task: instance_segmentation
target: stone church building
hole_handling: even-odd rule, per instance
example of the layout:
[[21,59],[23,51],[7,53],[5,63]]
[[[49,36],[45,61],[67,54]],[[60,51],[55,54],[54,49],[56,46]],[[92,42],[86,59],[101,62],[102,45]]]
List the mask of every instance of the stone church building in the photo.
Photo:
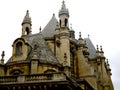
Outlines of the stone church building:
[[96,49],[89,38],[82,38],[81,33],[79,33],[79,39],[75,39],[75,31],[71,28],[73,27],[69,27],[69,19],[70,15],[68,9],[67,9],[64,1],[63,0],[61,8],[58,13],[59,19],[58,21],[53,13],[53,15],[51,19],[42,31],[40,28],[40,32],[36,33],[37,34],[32,34],[32,26],[31,19],[29,15],[29,11],[27,11],[22,23],[22,26],[21,35],[19,38],[15,39],[12,45],[12,55],[9,60],[5,63],[4,62],[4,57],[5,55],[4,50],[1,55],[2,57],[0,61],[0,90],[114,90],[111,78],[111,70],[109,66],[109,64],[104,55],[104,51],[102,50],[102,46],[98,47],[97,45]]

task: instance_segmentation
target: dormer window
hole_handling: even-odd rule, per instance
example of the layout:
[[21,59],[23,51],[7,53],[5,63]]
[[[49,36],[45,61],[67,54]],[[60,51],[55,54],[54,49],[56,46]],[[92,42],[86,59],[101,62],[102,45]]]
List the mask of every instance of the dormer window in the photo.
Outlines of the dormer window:
[[16,45],[16,56],[21,56],[22,54],[22,42],[18,42]]

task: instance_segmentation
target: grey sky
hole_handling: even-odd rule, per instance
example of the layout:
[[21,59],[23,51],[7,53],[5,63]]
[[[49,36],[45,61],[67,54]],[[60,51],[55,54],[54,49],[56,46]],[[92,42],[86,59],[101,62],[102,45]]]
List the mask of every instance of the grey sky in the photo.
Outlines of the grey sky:
[[[86,38],[88,34],[89,34],[92,41],[95,46],[98,44],[103,46],[103,49],[105,53],[106,58],[110,59],[109,60],[112,71],[112,77],[114,84],[115,90],[119,90],[120,88],[120,84],[119,86],[120,80],[119,78],[120,74],[119,67],[120,63],[119,59],[120,59],[119,55],[120,53],[120,40],[119,42],[120,34],[119,36],[120,29],[120,0],[65,0],[66,5],[69,10],[70,16],[69,23],[72,24],[73,29],[76,31],[76,38],[80,37],[79,36],[78,33],[81,32],[83,38]],[[15,39],[21,36],[21,24],[24,17],[27,9],[29,10],[31,18],[32,18],[32,33],[36,33],[40,31],[39,30],[40,25],[43,29],[48,22],[52,17],[53,13],[55,13],[57,19],[58,17],[58,12],[61,7],[61,4],[62,0],[1,0],[0,3],[0,12],[1,10],[0,19],[0,39],[1,43],[0,48],[1,53],[4,49],[6,54],[5,58],[6,62],[10,57],[12,53],[12,44]]]

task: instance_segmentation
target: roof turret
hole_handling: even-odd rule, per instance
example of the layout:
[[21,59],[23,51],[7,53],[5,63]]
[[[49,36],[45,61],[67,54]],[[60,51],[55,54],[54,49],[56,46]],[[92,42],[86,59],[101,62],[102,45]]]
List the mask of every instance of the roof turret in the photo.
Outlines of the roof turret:
[[67,8],[66,9],[65,1],[63,0],[61,9],[60,9],[59,13],[59,17],[62,15],[67,15],[69,18],[69,12]]

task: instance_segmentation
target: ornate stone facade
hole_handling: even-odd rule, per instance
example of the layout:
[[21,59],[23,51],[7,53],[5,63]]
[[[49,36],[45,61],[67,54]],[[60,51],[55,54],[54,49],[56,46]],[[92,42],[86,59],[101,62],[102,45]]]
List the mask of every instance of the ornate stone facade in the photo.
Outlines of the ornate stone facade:
[[34,34],[32,34],[32,28],[31,30],[32,25],[30,16],[29,15],[29,11],[27,11],[22,23],[22,33],[21,37],[16,39],[13,43],[13,50],[11,58],[6,62],[8,63],[4,63],[4,51],[2,54],[2,58],[0,64],[0,90],[114,90],[111,78],[111,70],[109,66],[108,59],[107,61],[105,57],[102,48],[102,46],[100,46],[100,51],[97,45],[97,49],[94,47],[90,39],[91,38],[82,38],[81,34],[80,32],[79,39],[75,39],[75,32],[72,28],[69,28],[69,17],[70,17],[68,9],[67,9],[64,1],[63,0],[62,6],[59,12],[59,21],[55,18],[55,14],[43,30],[38,33]]

